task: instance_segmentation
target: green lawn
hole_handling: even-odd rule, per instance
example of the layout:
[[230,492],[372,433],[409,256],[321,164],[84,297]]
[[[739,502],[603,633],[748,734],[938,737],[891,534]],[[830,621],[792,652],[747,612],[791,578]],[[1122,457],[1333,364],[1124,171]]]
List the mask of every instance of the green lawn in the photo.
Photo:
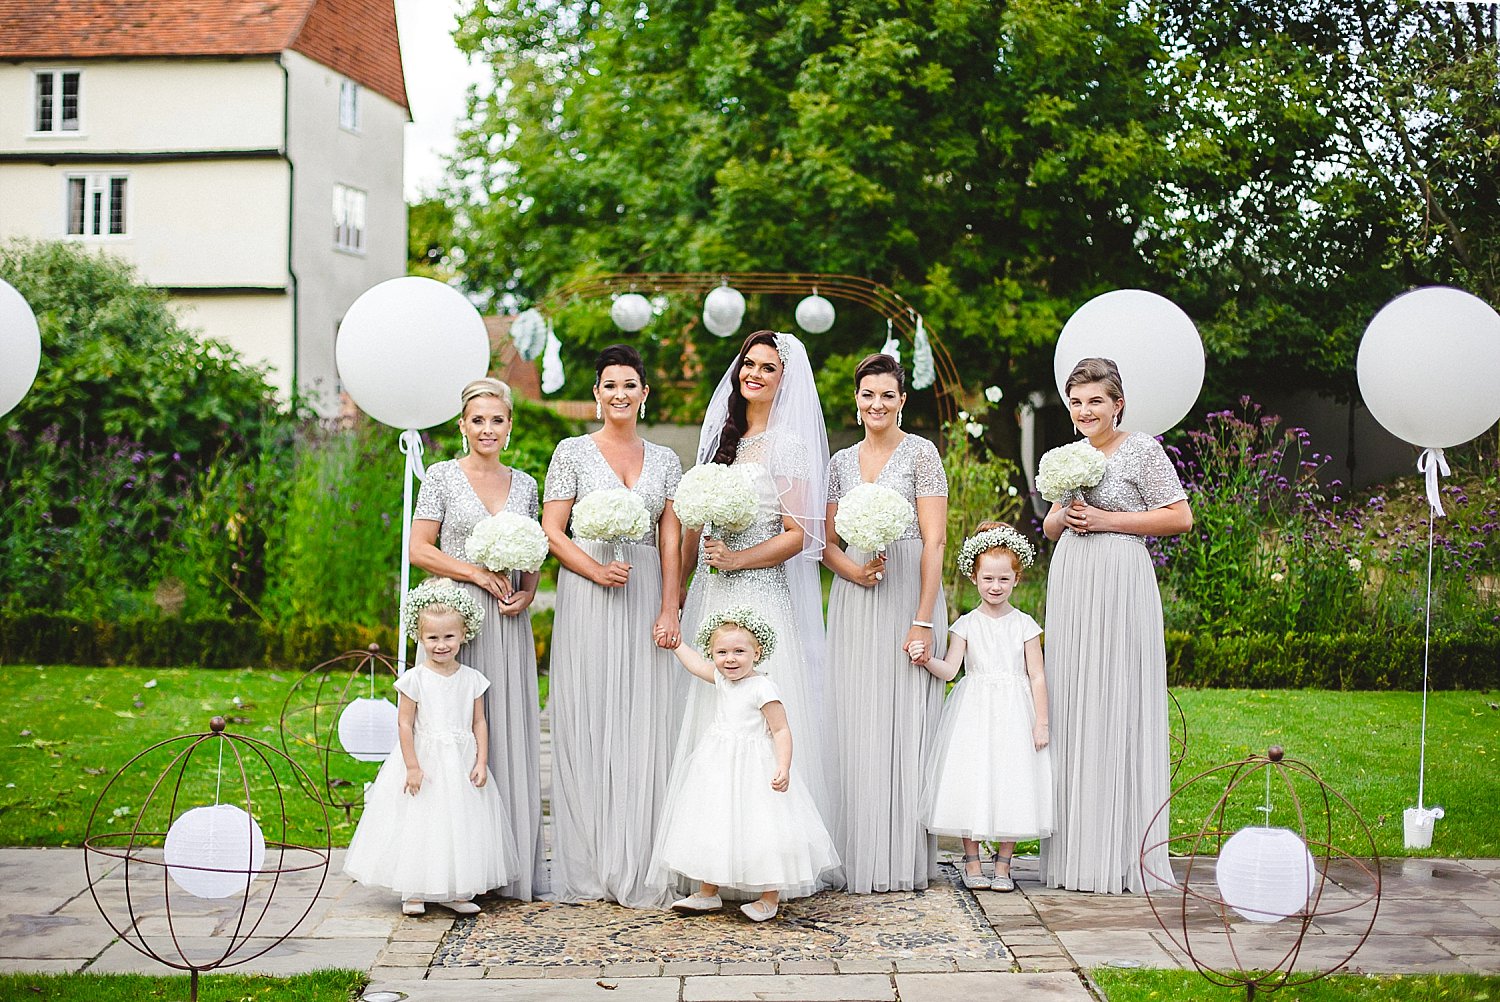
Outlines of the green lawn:
[[[103,784],[126,760],[153,742],[187,731],[205,731],[211,715],[226,715],[233,732],[279,744],[276,724],[294,675],[274,672],[10,666],[12,697],[0,710],[0,729],[12,751],[0,761],[0,845],[77,845]],[[1420,694],[1301,691],[1178,690],[1188,722],[1189,755],[1176,781],[1183,782],[1200,770],[1279,744],[1317,769],[1325,780],[1351,800],[1370,826],[1382,855],[1403,855],[1400,810],[1415,803]],[[1427,801],[1444,805],[1448,815],[1438,823],[1431,851],[1413,854],[1464,857],[1500,856],[1500,773],[1492,761],[1500,753],[1498,695],[1447,691],[1430,698]],[[112,792],[104,808],[117,831],[132,825],[155,772]],[[1174,832],[1183,833],[1201,822],[1223,786],[1192,788],[1174,815]],[[304,838],[320,838],[321,815],[306,797],[291,796],[290,831]],[[339,757],[338,773],[355,784],[372,777],[377,767]],[[331,819],[334,844],[346,844],[354,827],[337,811]],[[1288,803],[1280,800],[1271,822],[1291,824]],[[1246,791],[1253,806],[1260,794]]]
[[[131,1002],[150,999],[185,1000],[189,997],[189,977],[185,975],[164,976],[121,974],[11,974],[0,974],[0,999],[44,999],[53,1002]],[[277,977],[213,973],[200,976],[199,1002],[350,1002],[370,981],[362,971],[325,970],[297,976]]]
[[[1338,975],[1300,987],[1285,988],[1273,993],[1258,993],[1257,997],[1283,1002],[1478,1002],[1500,998],[1500,977],[1476,975],[1402,975],[1388,976]],[[1246,995],[1244,988],[1226,988],[1212,984],[1194,971],[1124,970],[1097,967],[1089,973],[1105,993],[1106,1002],[1244,1002]]]

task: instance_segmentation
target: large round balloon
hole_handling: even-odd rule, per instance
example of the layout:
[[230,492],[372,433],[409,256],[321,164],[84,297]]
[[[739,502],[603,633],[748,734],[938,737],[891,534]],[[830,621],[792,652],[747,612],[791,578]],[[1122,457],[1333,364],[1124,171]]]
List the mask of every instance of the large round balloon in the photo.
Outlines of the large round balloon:
[[0,416],[7,414],[23,399],[33,383],[39,367],[41,347],[38,325],[32,309],[18,291],[0,279],[0,357],[6,360],[0,367]]
[[1426,448],[1448,448],[1479,436],[1500,418],[1500,315],[1488,304],[1467,292],[1447,287],[1424,287],[1401,295],[1382,308],[1369,324],[1358,348],[1357,377],[1365,405],[1380,424],[1402,440]]
[[1167,298],[1142,290],[1127,289],[1108,292],[1088,301],[1070,317],[1059,336],[1054,357],[1054,373],[1059,393],[1066,401],[1065,380],[1083,358],[1100,357],[1112,359],[1119,368],[1127,407],[1121,429],[1158,435],[1176,426],[1196,403],[1204,380],[1205,358],[1201,338],[1188,315]]
[[403,277],[382,282],[363,293],[350,307],[340,325],[336,347],[336,363],[344,388],[363,411],[382,423],[401,429],[425,429],[455,417],[460,412],[460,391],[469,382],[486,374],[490,357],[489,339],[481,316],[461,293],[437,281],[421,277]]

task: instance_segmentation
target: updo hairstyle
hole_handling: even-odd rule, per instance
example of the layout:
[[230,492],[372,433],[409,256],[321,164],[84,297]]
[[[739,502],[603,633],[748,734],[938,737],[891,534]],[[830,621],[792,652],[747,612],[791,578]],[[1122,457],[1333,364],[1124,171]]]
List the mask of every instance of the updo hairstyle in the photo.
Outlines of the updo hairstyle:
[[1101,383],[1112,400],[1122,403],[1118,419],[1123,420],[1125,411],[1123,406],[1123,387],[1118,367],[1112,359],[1098,357],[1082,359],[1070,373],[1064,387],[1065,395],[1075,386],[1091,383]]

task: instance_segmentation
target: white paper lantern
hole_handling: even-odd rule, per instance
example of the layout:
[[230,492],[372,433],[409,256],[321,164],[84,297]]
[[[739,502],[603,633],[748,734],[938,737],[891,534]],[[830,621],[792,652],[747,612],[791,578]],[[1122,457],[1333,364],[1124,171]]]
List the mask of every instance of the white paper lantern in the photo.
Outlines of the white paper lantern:
[[1373,318],[1361,340],[1357,358],[1357,376],[1364,403],[1382,426],[1404,441],[1425,448],[1449,448],[1479,436],[1500,419],[1500,394],[1494,390],[1500,379],[1500,315],[1485,302],[1468,293],[1449,287],[1426,287],[1409,292],[1387,303]]
[[642,295],[633,292],[619,296],[612,305],[610,312],[612,320],[621,329],[627,332],[637,332],[644,328],[652,318],[653,313],[651,303]]
[[409,276],[385,281],[366,291],[350,306],[339,328],[335,354],[338,371],[345,389],[363,411],[382,423],[401,429],[424,429],[458,416],[462,387],[487,373],[490,356],[489,338],[479,312],[461,293],[442,283],[426,278]]
[[265,855],[265,841],[259,824],[243,809],[228,803],[191,809],[180,816],[169,828],[164,844],[164,858],[173,881],[186,892],[198,897],[214,899],[227,897],[245,891],[249,882],[262,868]]
[[1244,918],[1256,923],[1275,923],[1304,909],[1313,890],[1317,873],[1314,860],[1302,839],[1296,833],[1284,828],[1248,827],[1235,833],[1220,849],[1216,867],[1216,879],[1220,896],[1227,905]]
[[399,742],[397,706],[384,699],[361,697],[350,702],[341,713],[338,722],[339,742],[346,752],[359,761],[373,762],[386,760]]
[[38,326],[33,310],[17,290],[4,281],[0,281],[0,357],[5,361],[0,366],[0,416],[7,414],[23,399],[33,383],[39,367],[41,346]]
[[835,309],[830,301],[816,293],[801,300],[795,309],[795,320],[799,327],[811,334],[820,334],[830,330],[835,320]]
[[1191,319],[1171,301],[1154,293],[1132,289],[1107,292],[1082,305],[1069,319],[1060,333],[1054,356],[1054,373],[1059,394],[1066,403],[1065,381],[1077,363],[1086,357],[1104,357],[1114,360],[1120,370],[1127,410],[1120,428],[1158,436],[1174,427],[1185,417],[1198,398],[1204,380],[1205,358],[1202,342]]
[[704,325],[713,334],[722,338],[734,334],[742,322],[746,306],[743,295],[730,286],[724,285],[710,291],[705,300],[703,313]]
[[510,334],[519,356],[525,361],[533,361],[541,356],[546,344],[548,329],[546,320],[537,309],[528,309],[517,316],[510,328]]

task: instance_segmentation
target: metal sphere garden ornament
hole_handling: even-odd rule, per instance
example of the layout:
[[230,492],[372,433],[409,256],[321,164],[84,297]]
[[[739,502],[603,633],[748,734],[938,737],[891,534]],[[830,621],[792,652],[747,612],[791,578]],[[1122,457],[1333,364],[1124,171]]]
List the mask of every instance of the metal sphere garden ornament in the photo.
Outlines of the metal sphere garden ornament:
[[[312,782],[288,756],[258,739],[227,733],[225,718],[215,716],[208,732],[185,734],[152,745],[131,758],[105,783],[89,819],[82,846],[89,890],[104,920],[127,946],[170,968],[190,972],[191,999],[197,1000],[199,974],[253,961],[286,940],[310,913],[326,880],[332,850],[326,808],[310,820],[321,836],[315,844],[297,844],[290,839],[286,785],[308,787]],[[147,790],[139,808],[109,806],[137,798]],[[183,894],[202,902],[218,902],[184,907]],[[132,817],[126,830],[119,830],[121,817]]]
[[[1286,758],[1281,747],[1273,746],[1264,754],[1212,767],[1177,787],[1149,824],[1147,833],[1163,831],[1168,814],[1179,814],[1189,792],[1205,784],[1225,785],[1197,828],[1158,838],[1149,833],[1143,841],[1140,858],[1148,902],[1164,931],[1208,981],[1224,987],[1244,986],[1249,1000],[1260,992],[1309,983],[1345,966],[1365,942],[1373,928],[1380,901],[1380,862],[1371,831],[1347,799],[1331,788],[1304,762]],[[1331,921],[1341,926],[1339,940],[1353,945],[1319,952],[1316,965],[1302,959],[1302,946],[1312,924]],[[1164,858],[1163,848],[1179,852],[1164,873],[1152,870],[1150,860]],[[1291,815],[1288,825],[1272,826],[1270,818],[1278,811]]]
[[361,763],[381,763],[397,748],[396,706],[384,698],[398,674],[396,661],[371,643],[367,649],[344,652],[309,669],[289,688],[279,719],[280,742],[283,753],[296,762],[310,780],[303,792],[328,808],[343,810],[347,820],[363,807],[363,786],[375,776],[375,769]]
[[653,311],[650,301],[640,293],[631,292],[620,296],[611,305],[610,313],[612,321],[625,332],[637,332],[643,329],[650,321],[653,315]]
[[704,301],[703,317],[705,327],[714,335],[722,338],[730,336],[736,332],[743,321],[746,305],[743,295],[726,283],[710,291]]
[[795,320],[799,327],[810,334],[821,334],[827,332],[833,325],[836,315],[833,305],[829,300],[821,296],[814,290],[813,294],[801,300],[795,308]]

